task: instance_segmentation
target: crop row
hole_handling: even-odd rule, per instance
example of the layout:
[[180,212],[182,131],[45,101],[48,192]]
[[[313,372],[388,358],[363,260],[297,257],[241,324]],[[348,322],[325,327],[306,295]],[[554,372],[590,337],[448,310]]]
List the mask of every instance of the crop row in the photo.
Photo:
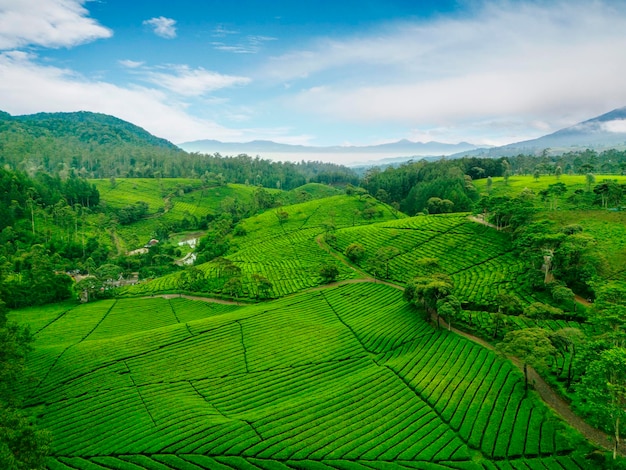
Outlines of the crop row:
[[453,218],[441,218],[445,221],[457,221],[449,226],[450,230],[459,226],[466,227],[465,233],[454,233],[444,230],[434,232],[428,224],[424,229],[412,228],[409,221],[427,219],[426,217],[399,220],[392,224],[378,224],[366,227],[351,228],[338,231],[335,249],[343,252],[350,243],[359,242],[365,247],[366,254],[362,264],[366,267],[376,256],[378,249],[389,246],[395,247],[399,253],[390,262],[390,278],[405,281],[420,273],[417,261],[421,258],[436,258],[441,269],[450,274],[478,265],[492,258],[498,257],[509,250],[509,242],[505,236],[478,224],[465,221],[461,223]]
[[526,302],[531,302],[535,301],[532,294],[520,289],[517,281],[524,272],[525,268],[519,259],[510,254],[506,253],[465,270],[454,273],[452,277],[457,294],[462,300],[481,305],[494,304],[496,295],[500,292],[513,293],[522,300]]
[[[547,415],[545,407],[538,407],[525,396],[521,375],[509,362],[504,361],[477,345],[468,343],[457,336],[443,332],[421,340],[410,348],[387,356],[386,363],[438,412],[443,419],[473,448],[479,449],[486,455],[502,458],[526,455],[552,454],[562,451],[566,445],[561,439],[553,420]],[[530,423],[531,418],[537,422]]]
[[123,455],[116,457],[107,456],[86,458],[74,457],[63,457],[49,460],[47,467],[51,470],[138,470],[146,469],[155,470],[355,470],[403,470],[407,469],[414,470],[575,470],[588,468],[589,463],[581,459],[574,459],[568,456],[562,456],[539,459],[521,459],[497,461],[493,463],[488,461],[478,462],[464,461],[452,462],[448,461],[434,462],[397,461],[393,462],[341,460],[293,460],[283,461],[232,456],[210,456],[194,454],[154,454],[150,455]]
[[[425,334],[430,334],[430,327],[418,317],[417,312],[412,308],[392,290],[381,284],[362,283],[348,288],[338,289],[323,293],[324,297],[341,319],[353,332],[367,350],[376,353],[381,353],[396,348],[401,344]],[[371,302],[372,296],[378,299],[376,303]]]
[[[559,423],[533,395],[525,396],[521,374],[497,355],[453,334],[434,330],[403,304],[401,292],[391,286],[368,283],[321,290],[157,328],[150,324],[150,309],[140,308],[141,301],[165,312],[165,305],[175,305],[172,316],[184,316],[189,300],[137,299],[120,304],[145,320],[144,332],[123,322],[110,323],[102,340],[81,336],[56,359],[29,403],[37,406],[41,426],[53,432],[56,456],[49,468],[142,468],[228,468],[230,461],[268,468],[293,465],[297,468],[398,468],[472,468],[476,448],[487,458],[542,461],[534,457],[566,458],[571,449],[560,436]],[[105,325],[108,317],[117,315],[119,304],[108,303],[108,316],[93,308],[96,324]],[[52,348],[57,344],[50,338],[38,347]]]
[[181,298],[175,298],[170,300],[170,304],[175,316],[179,322],[184,323],[230,312],[241,308],[237,306],[211,302],[202,302]]

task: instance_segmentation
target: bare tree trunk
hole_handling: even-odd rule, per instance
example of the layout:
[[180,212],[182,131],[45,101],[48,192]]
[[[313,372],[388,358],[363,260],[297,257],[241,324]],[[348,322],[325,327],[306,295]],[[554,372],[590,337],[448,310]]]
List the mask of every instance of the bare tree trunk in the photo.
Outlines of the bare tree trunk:
[[617,451],[619,446],[619,441],[620,437],[619,432],[619,427],[620,419],[618,415],[616,419],[615,430],[615,444],[613,452],[613,459],[615,460],[617,455]]

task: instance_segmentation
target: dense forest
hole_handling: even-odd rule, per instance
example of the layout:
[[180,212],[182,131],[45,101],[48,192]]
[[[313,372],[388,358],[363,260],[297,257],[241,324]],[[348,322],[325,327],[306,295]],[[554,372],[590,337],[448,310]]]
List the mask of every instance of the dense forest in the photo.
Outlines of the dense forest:
[[13,116],[0,112],[0,164],[33,175],[39,171],[66,178],[71,172],[83,178],[135,177],[166,178],[181,177],[194,178],[209,174],[220,175],[229,182],[246,183],[274,188],[291,189],[310,182],[330,184],[358,183],[358,178],[353,171],[341,165],[317,162],[275,162],[245,155],[223,157],[218,154],[212,155],[185,152],[164,139],[157,138],[140,128],[122,120],[106,115],[85,112],[71,113],[44,113],[26,116]]
[[[598,153],[592,150],[587,149],[579,152],[570,152],[556,156],[550,156],[545,153],[541,156],[527,155],[520,155],[513,157],[490,158],[468,157],[456,159],[443,159],[433,162],[422,160],[415,162],[411,161],[396,167],[389,167],[382,171],[378,168],[370,169],[363,178],[362,185],[371,194],[397,204],[401,211],[411,215],[424,211],[431,213],[469,211],[478,200],[478,195],[472,183],[473,180],[495,177],[509,178],[513,175],[532,175],[536,178],[547,175],[575,174],[592,175],[596,173],[607,174],[626,174],[626,152],[612,149]],[[436,199],[429,203],[430,198]]]

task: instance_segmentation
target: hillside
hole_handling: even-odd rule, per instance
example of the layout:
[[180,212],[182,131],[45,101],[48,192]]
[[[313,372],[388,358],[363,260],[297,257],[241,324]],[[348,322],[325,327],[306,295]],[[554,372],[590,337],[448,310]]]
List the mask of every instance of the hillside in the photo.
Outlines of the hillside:
[[[233,296],[255,299],[265,297],[274,298],[300,291],[306,288],[316,286],[323,282],[320,276],[320,269],[328,264],[338,268],[336,279],[342,280],[357,277],[358,273],[338,261],[320,245],[325,237],[342,227],[357,225],[367,225],[377,221],[391,220],[405,216],[371,197],[348,196],[344,194],[271,209],[240,221],[228,242],[229,251],[209,262],[197,265],[193,268],[202,273],[198,282],[185,289],[194,292],[228,293]],[[122,292],[126,295],[143,295],[166,291],[178,291],[184,283],[185,273],[175,273],[149,282],[127,288]],[[212,239],[213,244],[218,243],[217,239]]]
[[374,468],[461,469],[557,468],[588,469],[574,434],[533,394],[525,395],[521,373],[498,355],[446,331],[434,330],[405,305],[398,290],[387,286],[368,283],[321,290],[255,306],[237,308],[178,299],[110,300],[84,306],[17,312],[11,318],[33,325],[36,350],[29,363],[36,380],[29,390],[27,404],[38,413],[41,423],[55,435],[54,452],[48,464],[51,470],[229,468],[233,469]]
[[138,175],[147,170],[144,166],[146,157],[160,160],[181,158],[184,152],[173,144],[163,139],[157,138],[141,128],[130,123],[108,115],[86,112],[74,113],[43,113],[21,116],[11,116],[6,113],[0,114],[0,154],[3,164],[9,164],[13,167],[34,170],[40,169],[47,172],[55,172],[62,168],[73,168],[84,176],[103,177],[120,174],[111,171],[114,167],[123,168],[134,167]]
[[469,155],[476,156],[490,157],[513,156],[521,154],[539,155],[544,152],[554,155],[591,149],[599,151],[610,149],[617,149],[621,151],[626,150],[626,107],[620,107],[599,116],[594,117],[535,139],[516,142],[501,146],[460,152],[449,157],[457,158]]
[[451,275],[455,288],[455,294],[462,303],[475,309],[492,309],[499,292],[515,293],[526,302],[530,303],[536,300],[531,292],[522,287],[519,281],[528,268],[513,255],[510,235],[496,231],[489,227],[470,221],[467,214],[447,214],[443,215],[422,216],[338,230],[335,241],[331,242],[332,247],[342,254],[352,243],[360,243],[364,248],[364,254],[359,261],[359,266],[370,272],[376,272],[381,250],[390,247],[396,250],[379,276],[404,284],[416,276],[427,275],[429,266],[420,265],[420,259],[434,260],[439,271]]
[[358,183],[358,178],[353,171],[341,165],[311,161],[294,163],[270,161],[239,154],[226,158],[216,155],[204,155],[187,153],[170,142],[155,136],[135,125],[112,116],[88,112],[60,113],[41,113],[32,115],[14,116],[0,111],[0,164],[32,173],[43,172],[65,178],[74,173],[82,177],[95,179],[115,177],[185,178],[214,177],[219,175],[228,182],[278,187],[289,190],[310,182],[339,184]]

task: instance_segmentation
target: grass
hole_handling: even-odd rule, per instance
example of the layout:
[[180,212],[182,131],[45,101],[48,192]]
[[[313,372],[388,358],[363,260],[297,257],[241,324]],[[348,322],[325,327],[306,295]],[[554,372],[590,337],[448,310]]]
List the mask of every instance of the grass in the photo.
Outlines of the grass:
[[136,299],[100,302],[68,308],[20,311],[12,314],[16,321],[39,325],[34,354],[28,363],[35,380],[29,390],[27,405],[37,410],[41,426],[52,431],[55,450],[48,464],[49,469],[230,469],[375,468],[471,469],[498,468],[504,461],[518,468],[554,468],[560,461],[567,468],[585,468],[563,436],[565,428],[533,394],[524,395],[522,374],[498,355],[447,331],[435,330],[403,302],[401,292],[384,284],[362,283],[300,294],[268,303],[243,307],[204,304],[184,299]]

